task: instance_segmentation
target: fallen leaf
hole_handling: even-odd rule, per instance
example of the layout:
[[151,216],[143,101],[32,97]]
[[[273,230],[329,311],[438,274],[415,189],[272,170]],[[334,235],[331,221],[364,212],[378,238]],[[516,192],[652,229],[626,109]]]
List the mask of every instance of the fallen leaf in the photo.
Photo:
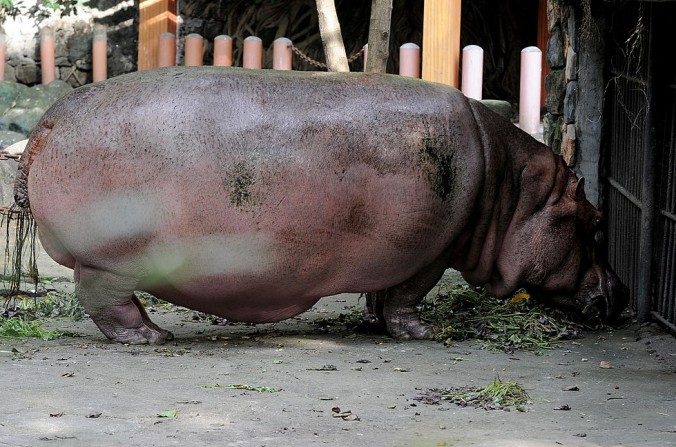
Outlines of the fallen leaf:
[[308,371],[336,371],[338,370],[336,366],[334,365],[323,365],[322,367],[316,368],[307,368]]
[[63,374],[62,373],[62,377],[74,377],[74,372],[68,372]]
[[519,292],[513,296],[510,302],[512,304],[516,304],[530,299],[530,295],[526,292],[524,291],[520,291],[522,292]]
[[100,412],[92,412],[87,415],[86,414],[86,418],[98,418],[103,414]]
[[58,413],[50,413],[49,416],[52,417],[59,417],[63,416],[64,413],[62,412]]
[[605,369],[611,369],[614,367],[609,363],[611,362],[606,361],[602,361],[599,363],[599,367]]
[[571,410],[571,407],[569,405],[565,404],[558,407],[555,407],[554,410],[567,411]]
[[175,419],[177,416],[177,410],[175,409],[169,409],[171,410],[167,410],[157,413],[157,417],[160,418],[168,418]]
[[393,369],[394,372],[403,372],[401,373],[409,372],[409,370],[408,369],[396,367],[396,368]]
[[575,386],[571,386],[564,388],[563,391],[579,391],[579,387]]

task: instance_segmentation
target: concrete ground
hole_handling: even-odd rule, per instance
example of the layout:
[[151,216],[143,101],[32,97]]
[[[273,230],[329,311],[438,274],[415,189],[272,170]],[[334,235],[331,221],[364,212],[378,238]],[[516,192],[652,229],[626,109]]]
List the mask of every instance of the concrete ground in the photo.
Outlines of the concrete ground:
[[[526,352],[506,353],[483,350],[478,342],[462,342],[449,347],[430,341],[399,342],[385,336],[354,333],[337,320],[341,313],[349,313],[359,300],[354,294],[323,299],[312,310],[292,320],[269,325],[215,325],[193,319],[194,312],[158,305],[149,314],[158,325],[173,331],[177,339],[163,346],[127,346],[108,343],[90,320],[50,319],[45,326],[74,332],[80,336],[49,341],[0,338],[0,445],[15,446],[304,446],[308,445],[443,446],[676,446],[676,339],[652,327],[588,333],[582,340],[563,342],[559,348],[537,355]],[[521,383],[533,400],[525,412],[463,408],[445,401],[433,406],[414,399],[429,389],[487,385],[496,377]],[[41,255],[42,274],[54,277],[53,285],[70,291],[69,270],[59,268]],[[274,393],[227,389],[232,383],[277,389]],[[176,418],[159,418],[158,413],[176,411]],[[612,368],[600,368],[601,361],[609,362]],[[447,281],[458,280],[450,271]],[[563,391],[575,385],[580,391]]]

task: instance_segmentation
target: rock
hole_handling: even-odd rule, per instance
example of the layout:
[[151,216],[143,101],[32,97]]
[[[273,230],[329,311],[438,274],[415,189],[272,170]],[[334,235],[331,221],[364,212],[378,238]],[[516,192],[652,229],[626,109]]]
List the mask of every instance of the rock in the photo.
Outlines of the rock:
[[565,94],[563,111],[564,119],[565,123],[567,124],[575,122],[575,114],[577,102],[578,86],[578,81],[570,81],[566,86],[566,90]]
[[563,103],[565,95],[565,89],[566,85],[565,80],[564,70],[552,70],[545,78],[545,89],[547,93],[546,98],[545,105],[548,112],[554,114],[559,114],[563,113]]
[[4,113],[14,105],[17,98],[22,91],[28,89],[26,86],[14,82],[6,81],[0,81],[0,115],[4,114]]
[[543,142],[551,148],[554,153],[561,153],[562,132],[563,118],[561,115],[555,115],[550,113],[546,113],[543,119]]
[[18,82],[23,84],[30,85],[35,84],[38,80],[38,70],[37,66],[33,64],[29,65],[25,63],[24,65],[20,65],[15,68],[15,76]]
[[24,134],[12,131],[4,130],[6,131],[0,131],[0,149],[4,149],[18,141],[23,140],[27,138]]
[[568,40],[568,44],[574,49],[578,49],[577,42],[577,32],[576,27],[575,8],[571,5],[567,5],[565,13],[565,28],[566,39]]
[[13,192],[15,179],[17,174],[18,164],[15,160],[0,160],[0,206],[9,206],[14,203]]
[[45,104],[47,104],[47,108],[66,95],[72,92],[73,88],[71,85],[62,80],[56,80],[45,86],[37,86],[32,89],[40,89],[42,93],[45,100]]
[[0,130],[8,130],[18,132],[28,136],[43,114],[45,110],[41,108],[32,108],[28,109],[20,108],[12,108],[5,113],[0,119]]
[[91,50],[92,48],[92,37],[90,33],[83,34],[75,33],[68,41],[68,60],[79,68],[89,70],[92,68]]
[[576,132],[574,124],[566,124],[565,127],[565,132],[563,133],[561,145],[561,154],[566,162],[569,166],[573,166],[575,164],[576,148]]
[[4,75],[4,79],[5,81],[16,82],[15,69],[12,65],[8,64],[5,64]]
[[577,71],[578,69],[577,54],[572,47],[568,47],[566,54],[566,58],[565,75],[566,82],[573,80],[577,80]]
[[559,0],[547,0],[547,10],[548,30],[552,30],[559,22],[561,14]]
[[497,113],[508,120],[511,120],[513,112],[512,111],[512,105],[507,101],[488,99],[479,101],[484,105],[493,111]]
[[553,69],[564,67],[565,63],[562,32],[560,26],[555,26],[551,32],[547,45],[546,57],[550,67]]

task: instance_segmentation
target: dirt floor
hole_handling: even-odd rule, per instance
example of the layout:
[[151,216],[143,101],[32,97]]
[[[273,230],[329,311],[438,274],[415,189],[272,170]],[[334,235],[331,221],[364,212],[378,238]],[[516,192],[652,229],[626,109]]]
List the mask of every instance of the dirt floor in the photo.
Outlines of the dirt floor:
[[[506,353],[481,349],[480,342],[461,342],[449,347],[433,341],[398,342],[386,336],[355,333],[339,321],[339,314],[349,314],[358,303],[357,295],[343,295],[322,300],[309,312],[286,322],[267,325],[216,325],[193,319],[194,312],[160,305],[150,309],[152,320],[175,333],[177,339],[163,346],[128,346],[108,343],[90,320],[50,319],[46,327],[72,331],[79,336],[48,341],[0,338],[0,445],[17,446],[279,446],[333,445],[416,446],[676,446],[676,339],[653,327],[587,333],[583,339],[563,342],[559,348],[538,355],[526,352]],[[525,412],[463,408],[447,401],[429,405],[415,399],[430,389],[487,385],[496,378],[516,381],[527,390],[531,401]],[[69,291],[73,283],[61,277],[69,272],[55,268],[42,256],[42,273],[53,277],[52,286]],[[228,389],[228,385],[274,388],[255,391]],[[457,281],[457,275],[449,271],[446,281]]]

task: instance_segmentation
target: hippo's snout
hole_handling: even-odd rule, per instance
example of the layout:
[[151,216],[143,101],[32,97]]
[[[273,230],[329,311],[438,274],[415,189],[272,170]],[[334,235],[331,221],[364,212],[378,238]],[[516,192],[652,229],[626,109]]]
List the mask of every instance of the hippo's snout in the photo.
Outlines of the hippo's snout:
[[575,300],[581,305],[582,313],[588,320],[600,320],[605,323],[612,323],[616,321],[629,302],[629,292],[627,287],[625,287],[615,273],[608,267],[603,267],[596,265],[588,270],[583,281],[582,286]]

